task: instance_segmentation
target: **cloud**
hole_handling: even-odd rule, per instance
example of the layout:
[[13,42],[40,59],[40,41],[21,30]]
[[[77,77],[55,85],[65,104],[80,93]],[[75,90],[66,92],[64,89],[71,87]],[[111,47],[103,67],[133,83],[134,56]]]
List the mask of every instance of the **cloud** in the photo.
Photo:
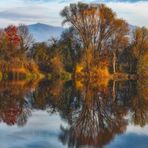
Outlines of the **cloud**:
[[1,123],[0,126],[0,132],[4,134],[0,134],[0,147],[3,148],[24,148],[28,147],[31,148],[41,147],[50,148],[51,147],[60,148],[58,147],[63,148],[66,146],[63,146],[61,142],[58,140],[58,136],[61,130],[60,131],[60,126],[62,125],[67,128],[67,124],[61,120],[59,115],[50,115],[45,111],[38,110],[34,110],[32,113],[32,114],[31,118],[28,119],[27,124],[23,127],[19,128],[15,125],[16,126],[8,126],[4,123]]
[[118,16],[128,21],[130,24],[140,26],[147,26],[148,28],[148,21],[145,20],[148,20],[148,2],[141,1],[141,2],[132,3],[126,2],[128,3],[120,2],[111,2],[105,3],[110,7],[116,12]]
[[60,12],[64,7],[65,6],[71,4],[69,3],[74,3],[79,1],[84,2],[103,2],[113,9],[117,14],[120,17],[128,21],[130,24],[139,26],[143,26],[143,25],[148,27],[148,16],[148,1],[144,0],[143,1],[133,0],[83,0],[9,0],[5,1],[0,1],[0,27],[8,25],[7,23],[15,24],[20,23],[30,24],[39,22],[42,23],[59,26],[61,25],[62,19],[59,14]]
[[[43,17],[43,13],[45,12],[44,16],[45,14],[47,17],[44,7],[39,6],[35,7],[33,6],[31,7],[19,7],[15,9],[11,9],[6,11],[0,12],[0,18],[15,19],[28,19],[33,18],[31,19],[39,18]],[[41,12],[40,14],[38,10],[41,10]],[[31,12],[29,11],[32,10]]]
[[[57,3],[56,8],[55,10],[55,5],[47,5],[44,3],[40,4],[36,4],[32,5],[28,4],[29,5],[23,5],[19,7],[15,7],[10,9],[7,9],[3,11],[0,11],[0,22],[4,22],[0,24],[0,27],[4,27],[10,24],[16,24],[16,26],[18,22],[21,23],[28,24],[37,23],[37,22],[49,24],[59,26],[61,25],[62,20],[59,14],[60,10],[66,5],[58,4]],[[10,22],[9,23],[9,24],[6,23]]]
[[52,2],[63,3],[61,2],[68,3],[81,1],[86,2],[95,2],[93,1],[97,2],[101,1],[102,2],[135,2],[148,1],[146,0],[25,0],[23,1],[34,2]]
[[109,1],[120,2],[135,2],[148,1],[146,0],[111,0]]

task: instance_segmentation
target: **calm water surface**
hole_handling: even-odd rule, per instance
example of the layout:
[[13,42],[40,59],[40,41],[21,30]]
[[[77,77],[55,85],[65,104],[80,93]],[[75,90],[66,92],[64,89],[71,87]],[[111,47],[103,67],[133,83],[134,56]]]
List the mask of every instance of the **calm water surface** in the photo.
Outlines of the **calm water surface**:
[[54,81],[44,81],[37,84],[25,84],[21,82],[15,82],[9,81],[0,83],[0,148],[104,148],[148,148],[148,98],[147,85],[145,85],[136,81],[131,81],[109,82],[107,86],[102,85],[98,87],[88,84],[82,87],[78,87],[75,82],[65,82],[58,80]]

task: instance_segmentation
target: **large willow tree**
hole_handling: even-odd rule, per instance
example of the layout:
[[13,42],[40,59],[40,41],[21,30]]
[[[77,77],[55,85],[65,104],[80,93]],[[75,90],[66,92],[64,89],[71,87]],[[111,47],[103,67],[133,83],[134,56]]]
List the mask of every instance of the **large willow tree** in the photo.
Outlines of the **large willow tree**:
[[93,60],[99,59],[99,58],[102,54],[104,51],[108,50],[112,51],[113,57],[113,68],[115,73],[116,59],[116,54],[117,50],[121,50],[121,48],[123,48],[127,41],[128,27],[128,25],[124,20],[117,18],[116,14],[109,8],[103,4],[92,4],[80,3],[80,2],[76,4],[71,4],[63,9],[61,13],[61,14],[64,18],[63,24],[67,23],[74,27],[78,34],[80,41],[81,39],[82,50],[83,54],[84,52],[84,60],[87,68],[89,71]]

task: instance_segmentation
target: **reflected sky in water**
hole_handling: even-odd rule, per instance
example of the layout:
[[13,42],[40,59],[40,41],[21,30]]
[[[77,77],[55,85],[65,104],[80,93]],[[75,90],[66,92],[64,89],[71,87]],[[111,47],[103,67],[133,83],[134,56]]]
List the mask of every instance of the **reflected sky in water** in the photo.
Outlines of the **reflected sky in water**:
[[132,125],[128,125],[127,128],[127,130],[125,134],[118,136],[116,136],[114,140],[109,144],[105,147],[108,148],[117,148],[115,147],[119,148],[117,147],[124,148],[132,148],[130,147],[137,148],[147,148],[148,144],[148,126],[147,126],[143,128],[137,126],[135,127]]
[[[45,111],[38,110],[34,110],[32,113],[32,117],[28,120],[27,124],[23,127],[19,128],[16,125],[12,126],[8,126],[4,123],[0,124],[0,135],[0,147],[7,148],[66,148],[67,146],[62,144],[59,140],[58,138],[60,131],[60,126],[62,125],[65,127],[69,126],[62,120],[58,114],[50,115]],[[129,125],[128,124],[126,133],[122,135],[118,135],[106,146],[104,147],[109,148],[113,148],[117,147],[124,148],[132,148],[130,147],[139,148],[147,148],[148,142],[148,125],[143,128],[142,128],[138,126],[135,127],[134,125]]]
[[0,135],[0,147],[7,148],[50,148],[50,147],[53,148],[53,147],[57,148],[62,147],[60,148],[64,148],[67,146],[63,146],[58,139],[58,137],[60,130],[60,126],[62,125],[66,126],[66,122],[65,124],[61,119],[58,114],[54,115],[50,115],[45,111],[38,110],[34,110],[32,113],[32,117],[28,120],[27,124],[23,127],[17,127],[16,125],[12,126],[8,126],[4,123],[1,123],[0,126]]
[[114,83],[110,81],[108,86],[97,86],[83,85],[83,87],[79,88],[72,82],[68,82],[50,81],[48,82],[44,81],[34,88],[32,87],[11,86],[11,84],[3,84],[0,88],[0,148],[75,148],[91,148],[95,147],[100,148],[104,147],[107,148],[147,148],[148,144],[148,109],[147,107],[148,103],[147,94],[145,94],[145,87],[142,87],[140,83],[127,81]]

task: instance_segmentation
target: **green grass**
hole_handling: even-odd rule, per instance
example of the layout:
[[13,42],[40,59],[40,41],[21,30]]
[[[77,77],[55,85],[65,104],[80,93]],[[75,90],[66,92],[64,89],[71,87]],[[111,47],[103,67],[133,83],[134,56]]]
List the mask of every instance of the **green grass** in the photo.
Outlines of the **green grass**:
[[52,74],[50,73],[47,74],[47,79],[50,80],[52,79]]
[[65,72],[63,73],[62,73],[60,78],[62,79],[60,80],[65,80],[66,81],[71,80],[72,75],[70,74],[72,73]]

